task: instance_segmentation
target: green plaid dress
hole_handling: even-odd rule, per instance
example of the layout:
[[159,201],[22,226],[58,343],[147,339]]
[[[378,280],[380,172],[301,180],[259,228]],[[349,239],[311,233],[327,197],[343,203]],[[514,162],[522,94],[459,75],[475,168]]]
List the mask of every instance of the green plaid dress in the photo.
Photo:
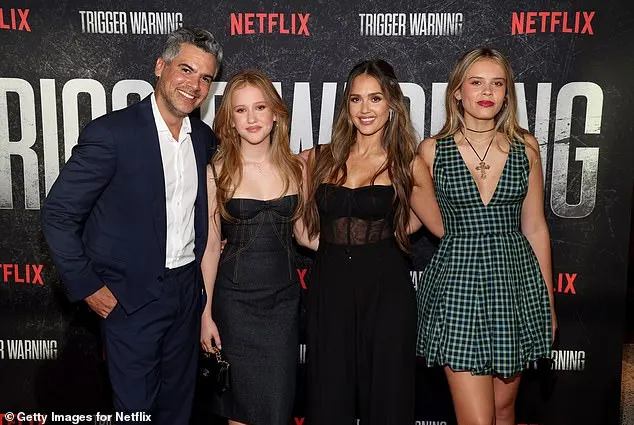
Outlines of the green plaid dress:
[[528,189],[529,162],[522,143],[512,145],[496,190],[488,205],[484,205],[474,181],[452,137],[437,140],[433,175],[436,196],[443,216],[445,232],[438,249],[423,274],[422,285],[417,293],[418,313],[418,331],[417,354],[427,360],[428,366],[448,366],[455,371],[470,371],[475,375],[492,375],[510,377],[523,370],[528,361],[550,356],[551,344],[551,319],[548,293],[535,254],[520,228],[521,208]]

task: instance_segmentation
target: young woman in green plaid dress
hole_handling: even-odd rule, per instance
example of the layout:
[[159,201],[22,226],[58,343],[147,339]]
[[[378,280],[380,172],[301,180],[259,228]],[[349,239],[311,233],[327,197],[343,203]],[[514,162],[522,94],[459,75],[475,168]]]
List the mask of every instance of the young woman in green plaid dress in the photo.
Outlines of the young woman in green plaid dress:
[[513,74],[506,58],[495,49],[481,48],[465,53],[450,75],[446,97],[447,120],[439,135],[421,142],[418,152],[431,173],[445,231],[438,250],[425,270],[423,283],[418,294],[418,334],[417,353],[426,359],[429,366],[444,366],[452,395],[458,424],[514,424],[514,405],[521,374],[528,361],[550,356],[552,339],[557,326],[553,298],[549,234],[544,214],[542,171],[538,145],[535,138],[519,127],[516,116],[516,99]]

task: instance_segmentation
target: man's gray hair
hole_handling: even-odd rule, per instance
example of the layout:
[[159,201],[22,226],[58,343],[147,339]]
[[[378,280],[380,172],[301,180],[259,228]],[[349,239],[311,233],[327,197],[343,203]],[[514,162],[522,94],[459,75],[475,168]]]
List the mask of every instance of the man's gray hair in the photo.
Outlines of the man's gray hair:
[[211,32],[200,28],[192,28],[182,27],[169,34],[163,52],[161,56],[166,63],[170,62],[180,53],[180,49],[183,44],[190,44],[202,50],[215,56],[216,60],[216,75],[220,67],[223,56],[223,52],[221,44],[215,38]]

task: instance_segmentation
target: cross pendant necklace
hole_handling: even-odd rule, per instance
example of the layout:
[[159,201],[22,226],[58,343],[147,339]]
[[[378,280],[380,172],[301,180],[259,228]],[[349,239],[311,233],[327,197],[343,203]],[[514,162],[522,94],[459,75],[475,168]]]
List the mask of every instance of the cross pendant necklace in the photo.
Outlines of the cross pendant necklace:
[[468,139],[461,128],[461,132],[465,140],[471,148],[479,160],[479,165],[475,169],[480,172],[480,179],[486,179],[487,175],[487,171],[491,167],[484,161],[488,153],[494,139],[496,135],[495,134],[489,143],[483,157],[480,156],[472,144]]
[[479,171],[480,171],[480,175],[481,179],[486,179],[486,170],[490,169],[490,166],[482,159],[479,164],[475,169]]

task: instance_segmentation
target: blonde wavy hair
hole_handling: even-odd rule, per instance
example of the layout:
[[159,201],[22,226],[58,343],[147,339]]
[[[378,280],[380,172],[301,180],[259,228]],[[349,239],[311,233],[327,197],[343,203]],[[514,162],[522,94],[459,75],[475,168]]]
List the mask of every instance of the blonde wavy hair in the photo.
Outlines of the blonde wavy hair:
[[225,203],[232,198],[243,177],[243,163],[241,151],[241,140],[237,131],[232,124],[232,97],[235,91],[246,86],[253,86],[261,91],[267,104],[276,116],[276,120],[270,136],[272,162],[279,172],[284,182],[284,189],[281,196],[287,193],[293,183],[297,189],[299,201],[295,214],[295,218],[302,214],[303,199],[302,180],[302,166],[300,160],[293,155],[290,149],[289,126],[289,115],[287,106],[275,89],[270,79],[260,71],[252,70],[247,70],[237,74],[230,79],[225,89],[222,100],[213,123],[213,129],[220,142],[218,150],[212,160],[212,165],[222,167],[216,179],[216,190],[217,204],[222,217],[228,220],[233,220],[226,208]]
[[528,132],[519,125],[517,118],[517,98],[515,88],[515,78],[509,61],[501,52],[493,48],[481,47],[467,52],[460,58],[450,74],[445,98],[446,120],[444,125],[440,131],[434,138],[441,138],[450,136],[467,127],[464,120],[464,109],[461,102],[454,97],[456,91],[460,89],[466,77],[468,70],[476,61],[485,59],[493,61],[501,66],[504,72],[506,80],[506,94],[502,109],[495,115],[495,130],[503,133],[510,144],[516,141],[526,144],[524,138]]

